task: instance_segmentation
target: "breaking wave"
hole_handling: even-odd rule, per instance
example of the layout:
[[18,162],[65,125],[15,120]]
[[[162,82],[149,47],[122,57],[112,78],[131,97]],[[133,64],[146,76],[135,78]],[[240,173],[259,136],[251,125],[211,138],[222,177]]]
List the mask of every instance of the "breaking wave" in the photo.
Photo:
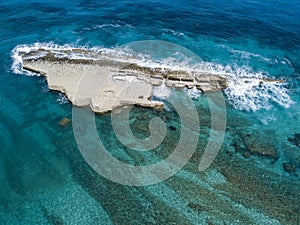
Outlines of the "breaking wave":
[[240,69],[235,73],[239,75],[230,78],[232,79],[228,79],[228,88],[224,90],[228,100],[234,107],[240,110],[253,111],[264,109],[269,110],[272,106],[273,103],[277,104],[283,107],[288,108],[293,102],[288,94],[288,90],[285,86],[287,85],[282,81],[272,80],[268,81],[268,77],[261,72],[252,72],[244,69]]
[[255,71],[249,67],[228,66],[224,66],[217,64],[210,63],[206,63],[202,66],[204,71],[208,71],[225,76],[226,76],[227,80],[228,87],[223,91],[226,95],[228,102],[236,108],[236,109],[248,111],[256,111],[262,109],[269,110],[274,103],[286,108],[290,107],[290,105],[294,103],[289,95],[289,91],[287,88],[287,83],[283,80],[277,79],[273,79],[267,72],[263,71]]

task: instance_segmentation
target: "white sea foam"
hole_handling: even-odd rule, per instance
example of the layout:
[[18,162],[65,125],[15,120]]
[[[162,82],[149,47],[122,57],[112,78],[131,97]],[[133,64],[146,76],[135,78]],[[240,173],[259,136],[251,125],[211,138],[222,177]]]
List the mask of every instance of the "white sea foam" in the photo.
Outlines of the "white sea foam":
[[231,49],[230,52],[237,55],[238,56],[240,56],[243,60],[243,58],[246,59],[250,59],[252,57],[260,59],[260,60],[268,62],[272,62],[272,59],[265,57],[261,55],[245,51],[238,50],[234,49]]
[[[23,63],[22,58],[22,54],[31,52],[32,51],[36,51],[41,48],[46,50],[50,50],[54,52],[58,50],[71,50],[73,46],[69,45],[66,45],[62,46],[52,43],[54,42],[44,43],[37,42],[35,43],[30,45],[26,44],[16,46],[12,51],[11,56],[13,60],[13,62],[11,68],[14,73],[19,74],[34,75],[38,75],[35,73],[33,73],[26,70],[23,70],[22,65]],[[36,58],[42,57],[44,53],[40,53],[39,55],[35,55],[35,59]]]
[[163,31],[167,33],[171,33],[173,36],[177,36],[180,37],[186,35],[184,33],[172,30],[173,29],[163,29]]
[[273,102],[283,107],[288,108],[293,102],[289,95],[289,91],[286,87],[286,83],[278,81],[267,81],[270,76],[267,72],[259,71],[258,72],[249,67],[245,67],[231,66],[230,65],[224,66],[219,64],[203,62],[199,64],[198,69],[199,71],[216,74],[226,77],[228,81],[228,88],[224,90],[227,97],[229,103],[239,110],[254,111],[262,109],[271,109]]
[[48,91],[50,90],[48,86],[44,84],[42,87],[42,88],[41,92],[44,93],[50,92]]
[[131,29],[136,28],[133,25],[129,24],[119,21],[120,22],[114,23],[102,24],[91,26],[93,27],[85,27],[80,31],[78,32],[81,33],[85,31],[98,30],[100,30],[98,29],[102,30],[118,28],[118,29],[121,28]]
[[193,99],[198,99],[202,93],[201,91],[196,88],[196,86],[195,86],[191,89],[189,89],[185,88],[184,90],[186,94],[187,92],[187,95]]
[[[71,45],[64,45],[62,46],[51,43],[35,43],[31,45],[19,45],[14,48],[11,55],[13,59],[13,63],[11,68],[13,72],[17,74],[37,75],[22,69],[22,54],[37,50],[41,48],[52,52],[58,57],[67,57],[73,59],[86,59],[97,60],[97,57],[105,57],[108,55],[118,61],[136,63],[141,66],[152,68],[159,67],[163,69],[176,70],[183,70],[189,72],[193,71],[220,75],[228,78],[228,88],[224,91],[228,99],[229,103],[239,110],[254,111],[261,109],[271,109],[273,102],[284,107],[289,107],[293,102],[288,94],[289,90],[285,87],[285,83],[276,82],[272,81],[268,82],[265,78],[271,77],[268,73],[261,71],[255,71],[251,68],[247,67],[241,67],[230,65],[224,66],[216,63],[204,62],[200,60],[196,63],[188,57],[186,57],[177,51],[173,56],[163,59],[154,59],[149,55],[135,52],[128,47],[120,48],[111,48],[93,47],[93,48]],[[171,90],[163,84],[153,89],[153,96],[162,99],[167,98],[170,94]],[[198,98],[201,93],[195,88],[185,91],[193,98]],[[87,50],[86,52],[72,51],[74,48]],[[67,53],[60,50],[69,50]],[[44,55],[38,55],[34,57],[40,57]],[[286,59],[286,63],[290,62]]]
[[167,99],[171,94],[171,89],[165,85],[165,80],[163,80],[163,83],[159,86],[154,87],[152,92],[152,96],[156,97],[160,99]]
[[270,109],[273,103],[278,104],[283,107],[288,108],[293,102],[288,94],[288,90],[285,86],[287,84],[277,81],[271,81],[265,80],[269,77],[262,72],[255,72],[248,68],[239,68],[232,72],[235,75],[228,79],[228,88],[224,91],[227,97],[229,102],[236,108],[242,110],[251,111],[255,111],[261,109]]
[[118,28],[123,26],[119,24],[100,24],[102,25],[97,25],[93,28],[95,29],[100,28],[98,29],[109,27]]
[[126,23],[113,23],[115,24],[109,23],[111,24],[103,24],[94,26],[93,29],[97,29],[110,28],[118,28],[122,27],[127,28],[133,28],[135,27],[131,25]]
[[235,55],[240,58],[245,59],[250,59],[251,57],[256,58],[263,61],[269,62],[269,63],[273,61],[273,60],[267,57],[262,56],[262,55],[246,51],[236,49],[229,47],[225,45],[219,45],[219,46],[224,48],[228,50],[231,53]]
[[69,101],[65,95],[61,93],[59,93],[59,95],[57,99],[56,100],[58,103],[62,105],[63,104],[65,104],[69,102]]

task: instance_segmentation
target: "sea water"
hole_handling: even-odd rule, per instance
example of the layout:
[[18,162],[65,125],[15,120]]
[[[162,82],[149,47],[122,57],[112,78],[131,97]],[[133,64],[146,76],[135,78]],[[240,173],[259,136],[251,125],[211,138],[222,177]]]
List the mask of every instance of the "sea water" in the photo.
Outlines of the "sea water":
[[[88,1],[5,1],[0,2],[1,22],[0,113],[0,180],[0,224],[298,224],[300,220],[299,192],[300,159],[299,136],[300,114],[299,110],[300,98],[300,42],[299,5],[297,1],[209,1]],[[174,176],[158,184],[138,187],[126,186],[111,181],[96,173],[86,162],[80,153],[74,135],[72,122],[60,127],[59,122],[64,118],[72,119],[72,104],[61,94],[49,90],[45,78],[22,70],[20,58],[17,53],[35,48],[67,49],[82,48],[93,51],[109,51],[116,55],[119,48],[125,45],[130,47],[132,42],[154,40],[169,42],[191,51],[201,59],[196,69],[219,74],[227,74],[230,78],[229,87],[223,92],[226,103],[227,125],[223,143],[215,159],[207,170],[200,172],[198,167],[212,130],[211,113],[212,109],[206,96],[198,91],[185,90],[193,98],[200,120],[199,138],[196,150],[189,162]],[[98,133],[105,146],[113,156],[130,165],[145,165],[154,164],[168,157],[176,147],[182,126],[177,113],[166,103],[164,112],[136,107],[131,110],[130,125],[137,138],[144,138],[150,135],[148,125],[151,118],[160,117],[166,124],[167,130],[166,137],[160,146],[149,152],[140,152],[120,143],[111,125],[110,113],[95,117]],[[161,53],[153,57],[143,53],[139,55],[146,65],[158,65],[168,67],[186,66],[190,62],[176,60]],[[156,88],[153,98],[166,101],[171,92],[165,85]],[[282,80],[282,83],[258,84],[261,78]]]

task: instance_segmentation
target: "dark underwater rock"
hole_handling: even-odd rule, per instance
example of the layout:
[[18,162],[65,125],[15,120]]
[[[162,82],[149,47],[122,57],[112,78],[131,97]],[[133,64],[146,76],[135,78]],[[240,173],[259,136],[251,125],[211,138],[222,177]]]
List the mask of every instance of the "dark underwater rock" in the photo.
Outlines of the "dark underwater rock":
[[272,140],[272,135],[269,136],[268,134],[261,132],[254,132],[252,133],[242,134],[242,139],[244,144],[248,151],[252,154],[266,157],[270,158],[276,161],[279,157],[276,147]]
[[68,125],[71,121],[70,119],[65,117],[66,118],[62,118],[59,122],[59,125],[62,127],[64,127]]
[[42,207],[42,211],[44,215],[51,224],[56,225],[62,225],[67,224],[61,219],[63,218],[61,218],[56,215],[55,215],[48,211],[46,207]]
[[251,156],[250,152],[247,151],[243,153],[243,157],[245,158],[249,158]]
[[294,164],[290,163],[286,163],[288,162],[284,163],[283,162],[283,167],[285,171],[291,174],[294,174],[296,171],[296,166]]
[[293,138],[288,138],[288,141],[292,142],[294,144],[299,147],[300,147],[300,133],[296,133],[296,135],[295,133]]
[[173,131],[176,131],[176,127],[171,125],[170,127],[169,125],[169,129]]
[[244,145],[243,141],[240,136],[236,136],[233,138],[233,142],[232,145],[237,153],[243,153],[247,151],[246,147]]
[[200,207],[202,206],[196,203],[190,202],[188,203],[188,207],[196,211],[201,212],[203,211],[202,207]]

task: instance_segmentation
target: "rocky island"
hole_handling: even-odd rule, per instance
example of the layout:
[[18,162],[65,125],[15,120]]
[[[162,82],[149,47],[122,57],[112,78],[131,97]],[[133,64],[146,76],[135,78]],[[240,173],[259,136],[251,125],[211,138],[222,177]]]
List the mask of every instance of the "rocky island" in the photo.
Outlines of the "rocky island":
[[98,53],[88,52],[82,49],[72,49],[72,52],[82,55],[89,54],[93,58],[69,58],[71,51],[65,50],[56,50],[55,52],[45,49],[38,49],[38,50],[22,53],[23,69],[38,73],[46,77],[50,89],[64,93],[71,102],[77,106],[88,106],[94,111],[98,113],[102,113],[113,110],[115,108],[134,104],[145,107],[163,107],[163,102],[151,100],[151,95],[154,87],[164,85],[167,87],[180,89],[187,88],[191,89],[196,88],[203,92],[209,92],[222,90],[227,87],[226,78],[218,75],[203,73],[199,73],[195,71],[188,72],[181,70],[174,70],[167,68],[160,67],[152,68],[132,63],[130,59],[120,59],[111,55]]
[[22,65],[23,69],[38,73],[46,77],[50,89],[64,93],[69,100],[76,106],[89,106],[94,112],[103,113],[113,110],[115,108],[133,104],[145,107],[162,107],[163,103],[159,101],[155,101],[151,99],[154,87],[164,87],[180,89],[196,89],[204,93],[209,92],[221,91],[227,87],[228,77],[219,74],[215,74],[190,70],[191,71],[161,67],[153,67],[142,65],[135,61],[134,56],[121,57],[110,54],[98,52],[93,52],[83,49],[60,49],[50,50],[41,48],[27,52],[20,52],[22,59]]

